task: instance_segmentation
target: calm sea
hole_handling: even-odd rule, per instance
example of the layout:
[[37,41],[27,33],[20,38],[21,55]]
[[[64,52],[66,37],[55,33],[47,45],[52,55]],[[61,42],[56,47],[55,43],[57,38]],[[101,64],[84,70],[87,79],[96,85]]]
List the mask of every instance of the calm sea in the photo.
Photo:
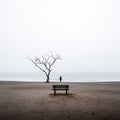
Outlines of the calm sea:
[[[103,81],[101,82],[106,81],[104,82],[109,81],[120,81],[120,73],[110,72],[112,73],[107,72],[103,73],[93,72],[95,73],[91,72],[87,73],[88,72],[81,73],[83,72],[77,73],[72,72],[70,73],[65,72],[63,73],[51,73],[50,81],[53,82],[59,82],[59,78],[60,74],[62,77],[62,81],[65,82],[99,82]],[[13,73],[0,73],[0,81],[21,81],[30,82],[28,81],[38,82],[36,81],[44,82],[46,78],[45,77],[43,73],[39,72],[21,72],[17,73],[19,72],[15,73],[15,72]]]

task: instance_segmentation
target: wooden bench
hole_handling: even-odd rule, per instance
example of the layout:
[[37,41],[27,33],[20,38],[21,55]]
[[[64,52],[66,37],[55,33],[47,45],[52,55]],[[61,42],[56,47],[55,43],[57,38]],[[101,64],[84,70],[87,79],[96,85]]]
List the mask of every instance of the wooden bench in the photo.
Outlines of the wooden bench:
[[67,94],[68,89],[69,91],[69,85],[53,85],[54,94],[56,94],[56,90],[65,90],[66,92],[66,96]]

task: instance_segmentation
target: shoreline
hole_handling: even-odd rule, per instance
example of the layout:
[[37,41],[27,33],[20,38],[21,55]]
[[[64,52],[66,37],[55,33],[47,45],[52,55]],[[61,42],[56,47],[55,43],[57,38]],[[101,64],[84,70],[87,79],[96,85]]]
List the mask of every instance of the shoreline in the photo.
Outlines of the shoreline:
[[[55,81],[53,80],[52,82],[52,80],[48,83],[115,83],[113,82],[118,83],[120,83],[120,79],[119,81],[117,80],[111,80],[113,81],[109,80],[106,80],[102,81],[104,80],[99,81],[101,80],[97,81],[61,81],[63,82]],[[28,83],[47,83],[44,81],[36,81],[32,80],[34,81],[20,80],[0,80],[0,82],[15,82]]]

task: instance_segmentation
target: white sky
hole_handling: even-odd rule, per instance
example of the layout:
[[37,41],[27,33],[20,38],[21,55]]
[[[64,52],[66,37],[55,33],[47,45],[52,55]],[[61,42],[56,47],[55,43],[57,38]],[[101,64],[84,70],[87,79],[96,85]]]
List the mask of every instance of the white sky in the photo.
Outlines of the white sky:
[[46,52],[52,51],[60,54],[63,59],[57,62],[55,66],[54,71],[59,72],[57,71],[75,72],[120,72],[120,0],[0,0],[0,72],[22,72],[37,71],[33,64],[28,60],[27,56],[31,57],[38,56]]

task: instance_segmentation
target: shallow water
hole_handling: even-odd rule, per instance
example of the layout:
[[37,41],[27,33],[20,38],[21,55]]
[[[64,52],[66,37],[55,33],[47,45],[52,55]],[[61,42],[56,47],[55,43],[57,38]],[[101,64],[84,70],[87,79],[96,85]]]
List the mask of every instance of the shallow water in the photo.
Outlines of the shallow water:
[[[91,73],[83,72],[75,73],[73,72],[69,73],[71,72],[67,72],[61,73],[63,72],[56,73],[52,72],[50,77],[51,81],[56,82],[58,81],[59,83],[59,78],[60,74],[62,77],[62,81],[65,82],[94,82],[109,81],[120,81],[120,73],[110,72],[112,73],[108,72],[104,73],[92,72]],[[8,73],[0,73],[0,80],[3,81],[7,80],[8,81],[42,81],[40,82],[45,81],[46,77],[45,79],[44,73],[38,72],[15,72],[17,73],[13,72],[15,73],[11,72],[12,73],[8,72],[10,73],[6,72]]]

